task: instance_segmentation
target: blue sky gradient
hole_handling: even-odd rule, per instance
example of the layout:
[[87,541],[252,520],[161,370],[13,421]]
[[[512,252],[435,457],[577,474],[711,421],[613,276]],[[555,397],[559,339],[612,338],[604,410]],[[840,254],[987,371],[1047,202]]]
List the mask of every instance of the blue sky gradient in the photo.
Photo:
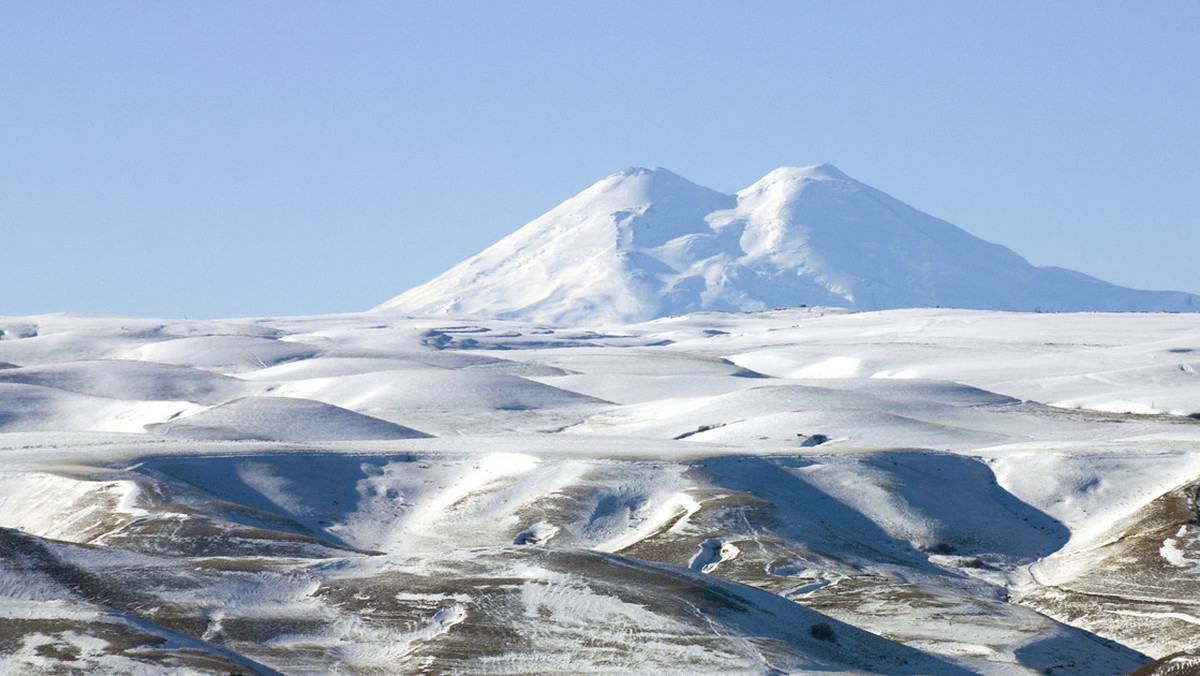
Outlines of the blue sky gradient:
[[5,266],[0,315],[80,311],[168,317],[227,317],[331,313],[366,309],[438,274],[610,173],[632,165],[666,167],[702,185],[732,193],[779,166],[831,162],[855,178],[1041,264],[1060,264],[1127,286],[1200,292],[1195,244],[1200,200],[1200,4],[1190,2],[771,2],[703,2],[171,3],[9,2],[0,7],[0,218]]

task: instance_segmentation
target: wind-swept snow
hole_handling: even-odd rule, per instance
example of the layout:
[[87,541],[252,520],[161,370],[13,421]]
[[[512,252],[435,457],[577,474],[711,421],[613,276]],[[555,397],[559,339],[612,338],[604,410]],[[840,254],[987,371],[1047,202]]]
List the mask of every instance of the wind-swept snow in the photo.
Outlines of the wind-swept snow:
[[421,432],[339,407],[302,398],[283,396],[239,398],[200,412],[147,426],[154,433],[169,436],[202,439],[253,439],[287,441],[309,441],[406,439],[428,436]]
[[[714,673],[1061,674],[1115,676],[1200,643],[1200,539],[1195,524],[1200,468],[1200,322],[1188,314],[1031,314],[935,309],[859,313],[822,307],[747,313],[704,313],[618,326],[561,328],[512,320],[411,317],[393,312],[216,322],[172,322],[66,315],[0,321],[0,671],[119,673]],[[788,211],[789,182],[844,180],[825,169],[775,173],[755,199],[709,205],[732,220]],[[633,240],[657,248],[681,236],[650,212],[630,216]],[[680,190],[678,177],[629,175],[625,196]],[[763,228],[745,241],[756,252],[785,251],[794,231]]]

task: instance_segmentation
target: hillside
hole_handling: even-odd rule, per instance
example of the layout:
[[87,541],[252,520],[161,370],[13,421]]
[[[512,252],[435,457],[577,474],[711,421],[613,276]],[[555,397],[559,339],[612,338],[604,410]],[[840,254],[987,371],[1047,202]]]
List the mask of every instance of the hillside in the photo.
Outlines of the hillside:
[[450,321],[383,312],[300,318],[193,321],[71,315],[0,318],[0,673],[207,674],[651,673],[1024,674],[1111,676],[1200,645],[1200,539],[1192,504],[1200,476],[1198,321],[1192,314],[1023,314],[939,309],[858,313],[826,307],[755,313],[709,313],[599,329],[563,328],[505,320]]

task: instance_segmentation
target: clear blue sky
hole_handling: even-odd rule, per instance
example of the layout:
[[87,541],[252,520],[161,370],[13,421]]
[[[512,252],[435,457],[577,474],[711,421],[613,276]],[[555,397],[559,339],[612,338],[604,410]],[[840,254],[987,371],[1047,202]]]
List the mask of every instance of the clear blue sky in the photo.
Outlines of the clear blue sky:
[[780,165],[834,164],[853,177],[1039,263],[1071,267],[1129,287],[1200,290],[1200,2],[709,2],[18,2],[0,4],[0,316],[75,311],[192,318],[330,313],[368,308],[445,270],[598,180],[628,166],[663,166],[707,187],[733,193]]

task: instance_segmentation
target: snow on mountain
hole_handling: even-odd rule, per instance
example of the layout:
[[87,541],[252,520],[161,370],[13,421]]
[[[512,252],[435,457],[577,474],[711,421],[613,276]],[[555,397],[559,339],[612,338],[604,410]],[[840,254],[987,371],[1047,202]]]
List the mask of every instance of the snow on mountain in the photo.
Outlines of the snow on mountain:
[[382,306],[427,313],[484,314],[519,317],[534,315],[566,322],[625,317],[650,318],[674,311],[669,298],[659,299],[665,290],[661,275],[673,275],[664,255],[667,250],[685,248],[709,213],[735,206],[735,198],[700,187],[664,169],[632,169],[607,177],[481,253],[457,265],[435,281],[407,292]]
[[664,169],[629,169],[604,179],[476,255],[429,282],[400,294],[378,307],[416,314],[478,315],[564,324],[630,322],[703,310],[748,311],[803,305],[833,306],[869,310],[935,306],[1016,311],[1200,311],[1200,296],[1179,292],[1142,291],[1119,287],[1072,270],[1034,266],[1007,248],[981,240],[953,225],[917,210],[826,165],[779,168],[735,195],[724,195],[692,183]]

